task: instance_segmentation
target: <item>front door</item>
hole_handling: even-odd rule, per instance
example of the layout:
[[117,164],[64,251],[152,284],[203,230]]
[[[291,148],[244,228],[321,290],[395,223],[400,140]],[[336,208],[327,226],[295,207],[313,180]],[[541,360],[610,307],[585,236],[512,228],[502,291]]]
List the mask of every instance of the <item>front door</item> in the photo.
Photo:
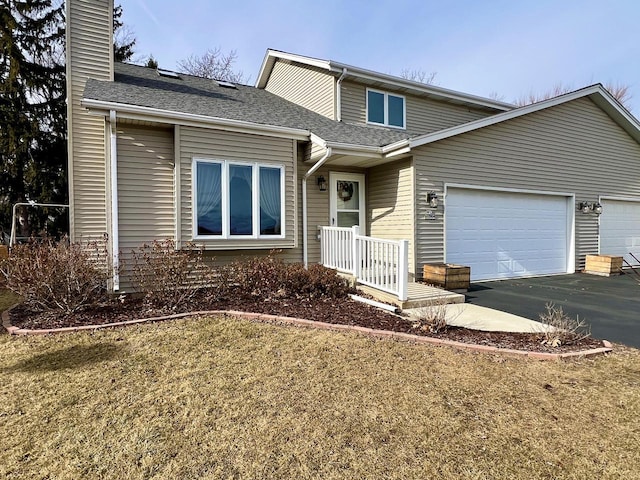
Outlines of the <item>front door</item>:
[[330,172],[330,225],[336,227],[351,227],[355,225],[360,225],[360,234],[365,235],[366,224],[365,221],[365,176],[362,174],[335,172]]

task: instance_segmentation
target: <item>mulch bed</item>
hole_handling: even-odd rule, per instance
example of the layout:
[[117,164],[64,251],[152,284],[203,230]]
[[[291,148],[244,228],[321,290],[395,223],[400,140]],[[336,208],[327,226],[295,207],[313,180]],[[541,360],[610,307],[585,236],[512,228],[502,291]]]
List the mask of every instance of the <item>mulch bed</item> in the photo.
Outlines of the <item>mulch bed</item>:
[[22,305],[15,307],[11,313],[11,323],[15,326],[26,329],[44,329],[90,325],[95,325],[195,311],[214,310],[229,310],[286,316],[335,324],[355,325],[373,329],[394,331],[445,339],[459,342],[520,350],[555,353],[562,353],[602,347],[601,340],[590,338],[582,340],[576,344],[552,347],[541,344],[543,338],[541,334],[508,333],[504,332],[487,332],[457,327],[449,327],[447,331],[435,334],[418,328],[408,319],[350,299],[317,298],[299,297],[295,298],[281,297],[260,298],[239,293],[222,299],[201,295],[179,310],[166,310],[151,308],[140,299],[128,298],[124,301],[115,301],[108,305],[70,315],[49,314],[32,312]]

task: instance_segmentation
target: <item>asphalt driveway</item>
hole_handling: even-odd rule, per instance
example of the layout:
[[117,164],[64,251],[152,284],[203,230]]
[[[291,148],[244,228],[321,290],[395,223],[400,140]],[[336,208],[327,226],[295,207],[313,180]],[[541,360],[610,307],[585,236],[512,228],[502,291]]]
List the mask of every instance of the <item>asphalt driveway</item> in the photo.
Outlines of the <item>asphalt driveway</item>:
[[545,304],[549,302],[562,307],[566,314],[574,317],[577,315],[591,326],[592,336],[640,348],[640,278],[632,274],[609,277],[603,277],[585,274],[566,275],[479,283],[472,284],[467,294],[466,302],[500,310],[534,320],[539,320],[539,314],[545,311]]

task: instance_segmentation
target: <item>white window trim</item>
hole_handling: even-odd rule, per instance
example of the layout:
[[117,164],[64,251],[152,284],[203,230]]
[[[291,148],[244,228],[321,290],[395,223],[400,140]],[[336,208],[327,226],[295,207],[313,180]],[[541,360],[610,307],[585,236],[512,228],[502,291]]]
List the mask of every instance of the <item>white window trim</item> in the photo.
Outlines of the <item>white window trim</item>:
[[[285,222],[286,218],[285,197],[285,166],[258,162],[242,161],[192,157],[192,239],[197,240],[245,240],[250,239],[273,240],[286,238],[286,227]],[[222,235],[206,235],[198,234],[197,187],[197,163],[221,164],[221,183]],[[230,235],[229,197],[229,165],[252,166],[252,207],[253,233],[249,235]],[[281,231],[279,235],[260,235],[259,177],[261,167],[276,169],[280,170]]]
[[[367,124],[384,126],[402,130],[406,130],[406,112],[407,106],[406,97],[403,95],[388,92],[375,89],[367,88],[366,91],[366,122]],[[384,96],[384,122],[382,123],[374,122],[369,120],[369,92],[381,94]],[[403,100],[403,126],[389,125],[389,119],[388,109],[389,101],[389,96],[400,98]]]

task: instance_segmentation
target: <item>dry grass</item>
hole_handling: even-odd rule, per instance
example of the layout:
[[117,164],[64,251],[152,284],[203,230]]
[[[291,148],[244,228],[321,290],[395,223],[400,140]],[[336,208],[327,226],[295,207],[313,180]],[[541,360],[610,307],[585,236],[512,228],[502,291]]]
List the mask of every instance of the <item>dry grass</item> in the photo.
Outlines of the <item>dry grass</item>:
[[584,479],[640,478],[640,350],[622,349],[609,356],[580,361],[552,363],[479,354],[372,339],[362,336],[258,324],[232,319],[215,318],[172,322],[92,333],[19,338],[0,335],[0,386],[0,478],[217,478],[305,478]]

